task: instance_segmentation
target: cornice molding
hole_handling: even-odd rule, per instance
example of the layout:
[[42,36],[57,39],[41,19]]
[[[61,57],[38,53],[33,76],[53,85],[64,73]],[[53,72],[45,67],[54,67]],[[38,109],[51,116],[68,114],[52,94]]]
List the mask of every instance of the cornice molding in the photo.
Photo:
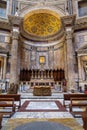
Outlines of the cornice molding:
[[9,30],[9,32],[11,28],[9,22],[7,21],[0,21],[0,29],[7,30]]
[[87,55],[87,51],[86,46],[85,48],[81,48],[77,50],[78,56]]
[[63,37],[57,41],[53,41],[52,43],[52,41],[48,42],[44,41],[46,42],[42,42],[38,41],[40,42],[29,41],[24,38],[21,36],[20,39],[21,39],[21,43],[23,43],[29,46],[42,47],[56,46],[57,45],[62,43],[63,45],[64,41],[64,37]]
[[83,18],[81,18],[76,20],[75,29],[75,30],[86,29],[87,29],[87,17]]
[[7,54],[7,52],[6,48],[2,47],[0,47],[0,54]]
[[76,19],[76,16],[74,15],[69,15],[67,16],[61,17],[62,25],[64,28],[64,29],[68,27],[73,27],[74,28],[74,32],[75,31],[79,30],[77,31],[87,29],[87,17]]

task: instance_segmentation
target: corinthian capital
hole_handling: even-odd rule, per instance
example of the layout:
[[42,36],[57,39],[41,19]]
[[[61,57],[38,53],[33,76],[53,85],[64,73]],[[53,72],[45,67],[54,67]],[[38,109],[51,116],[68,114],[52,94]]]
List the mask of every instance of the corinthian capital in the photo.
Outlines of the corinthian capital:
[[12,34],[12,39],[18,39],[19,35],[20,34],[16,31],[13,31]]
[[8,16],[10,24],[13,26],[19,26],[21,22],[23,19],[22,17],[14,16],[9,16],[11,15]]
[[76,17],[75,15],[69,15],[67,16],[61,17],[61,20],[64,28],[67,27],[74,26],[75,25]]
[[73,29],[71,28],[66,28],[65,32],[66,34],[66,39],[72,39],[73,35]]

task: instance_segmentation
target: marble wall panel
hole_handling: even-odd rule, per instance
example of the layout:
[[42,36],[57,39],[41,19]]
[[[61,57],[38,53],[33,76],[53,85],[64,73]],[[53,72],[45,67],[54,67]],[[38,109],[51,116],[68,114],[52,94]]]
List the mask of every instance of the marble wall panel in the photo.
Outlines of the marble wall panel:
[[87,31],[83,31],[81,32],[75,33],[75,41],[74,45],[75,43],[75,48],[76,50],[80,49],[80,48],[85,46],[87,43]]
[[60,69],[60,68],[64,69],[64,49],[62,47],[61,49],[54,51],[54,68],[57,69],[57,68]]

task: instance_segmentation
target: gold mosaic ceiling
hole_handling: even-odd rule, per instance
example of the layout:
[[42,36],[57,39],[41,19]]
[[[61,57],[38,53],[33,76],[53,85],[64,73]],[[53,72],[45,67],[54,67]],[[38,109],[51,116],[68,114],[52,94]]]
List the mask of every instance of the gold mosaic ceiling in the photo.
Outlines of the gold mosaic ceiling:
[[50,36],[57,33],[61,28],[61,23],[59,15],[55,13],[48,10],[36,10],[38,11],[33,11],[30,13],[26,14],[24,18],[24,22],[23,26],[25,31],[29,34],[36,36],[44,37],[46,36]]

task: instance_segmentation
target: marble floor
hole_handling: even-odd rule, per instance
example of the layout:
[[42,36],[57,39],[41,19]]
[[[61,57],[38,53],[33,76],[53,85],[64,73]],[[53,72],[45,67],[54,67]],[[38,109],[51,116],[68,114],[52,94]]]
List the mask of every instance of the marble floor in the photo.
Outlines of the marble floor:
[[35,101],[31,101],[26,108],[26,110],[30,109],[33,110],[31,109],[36,110],[37,108],[37,110],[41,109],[44,110],[48,109],[51,110],[55,110],[59,109],[55,102],[49,101],[51,102],[47,101],[45,102],[44,100],[43,102],[41,101],[38,102],[38,101],[33,102]]
[[[69,118],[73,118],[73,117],[68,111],[66,112],[54,112],[56,111],[49,112],[43,111],[45,112],[17,112],[11,117],[14,118],[67,118],[65,117]],[[55,102],[54,103],[54,98],[53,100],[49,102],[50,99],[45,100],[45,102],[43,102],[44,100],[43,99],[39,99],[37,103],[37,99],[36,102],[34,98],[34,100],[32,99],[31,101],[33,102],[30,102],[26,109],[30,109],[33,110],[31,109],[35,110],[33,109],[37,110],[35,109],[39,110],[37,109],[42,110],[40,109],[45,110],[47,109],[52,110],[58,110],[59,109]],[[62,103],[62,99],[56,99],[59,101]],[[22,103],[25,101],[23,98]],[[28,100],[30,99],[25,99]]]
[[[30,102],[26,109],[32,109],[30,110],[35,109],[44,109],[42,110],[47,109],[51,110],[54,109],[56,110],[59,109],[57,105],[56,105],[54,101],[55,101],[55,99],[61,102],[62,104],[63,102],[63,93],[56,94],[56,93],[52,95],[49,99],[49,97],[39,97],[36,98],[30,95],[30,92],[29,94],[25,93],[21,93],[22,100],[21,98],[22,105],[25,101],[27,101],[31,100],[33,102]],[[35,111],[31,112],[17,112],[16,110],[15,114],[11,117],[11,119],[18,118],[40,118],[38,119],[45,118],[75,118],[68,112],[70,111],[62,112],[57,111],[59,112],[57,112],[53,111],[55,112],[51,111],[53,112],[49,111],[51,112],[42,111],[44,112],[33,112]],[[2,125],[3,126],[5,125],[9,118],[3,118]],[[76,118],[77,121],[81,126],[83,123],[81,118]],[[46,102],[43,102],[44,98],[45,98]],[[22,96],[25,95],[25,98]],[[54,96],[55,98],[52,97]],[[39,102],[36,101],[38,100]],[[48,101],[51,100],[50,102]]]

